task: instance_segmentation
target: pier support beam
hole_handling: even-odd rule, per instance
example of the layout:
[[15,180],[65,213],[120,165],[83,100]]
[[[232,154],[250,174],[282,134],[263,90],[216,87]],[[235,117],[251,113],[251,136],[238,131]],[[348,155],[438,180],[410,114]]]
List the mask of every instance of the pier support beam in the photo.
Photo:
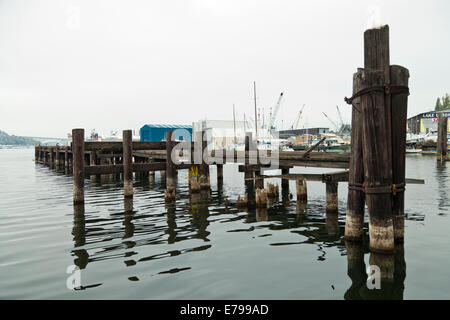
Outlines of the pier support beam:
[[338,211],[338,183],[336,182],[326,182],[326,212],[329,213],[337,213]]
[[216,165],[217,171],[217,182],[218,184],[222,184],[223,182],[223,164],[218,164]]
[[199,175],[200,173],[200,186],[202,190],[210,190],[210,176],[209,165],[206,161],[208,156],[207,136],[205,131],[202,131],[202,138],[201,142],[202,148],[202,163],[200,166]]
[[166,201],[174,201],[176,196],[176,170],[174,164],[172,160],[172,152],[173,146],[172,137],[173,131],[167,131],[166,134],[166,189],[164,195]]
[[84,160],[85,147],[84,140],[84,129],[72,129],[72,143],[73,165],[73,177],[74,183],[73,196],[73,200],[74,204],[84,204],[84,175],[85,177]]
[[[250,165],[250,152],[252,140],[252,134],[251,132],[247,132],[245,138],[245,153],[249,157],[245,156],[245,166],[244,179],[250,178],[254,178],[254,173]],[[253,180],[245,180],[245,184],[247,197],[244,196],[244,200],[246,197],[247,206],[250,207],[254,207],[255,205],[255,184]]]
[[302,178],[296,180],[296,186],[297,202],[307,202],[307,184],[306,179]]
[[69,167],[69,147],[67,146],[65,147],[64,158],[64,163],[65,167]]
[[[258,189],[264,189],[264,179],[259,179],[255,180],[255,188]],[[257,177],[261,176],[261,170],[255,170],[254,175],[255,173],[255,177]]]
[[133,198],[133,178],[132,145],[132,130],[123,130],[123,169],[124,191],[124,198]]
[[[282,178],[281,181],[281,188],[282,198],[282,202],[289,202],[290,193],[289,190],[289,179],[286,179]],[[283,176],[284,175],[288,175],[290,170],[289,168],[282,168],[281,172]]]

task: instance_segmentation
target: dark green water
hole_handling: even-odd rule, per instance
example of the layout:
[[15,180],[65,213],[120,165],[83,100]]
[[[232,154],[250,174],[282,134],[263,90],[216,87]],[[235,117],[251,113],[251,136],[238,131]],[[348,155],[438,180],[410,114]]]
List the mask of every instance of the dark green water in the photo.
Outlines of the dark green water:
[[[86,203],[84,208],[72,206],[72,177],[33,162],[34,149],[0,149],[0,299],[130,299],[332,299],[359,298],[450,299],[450,194],[450,164],[440,166],[432,156],[407,156],[407,178],[425,178],[426,185],[408,185],[406,193],[406,244],[396,253],[394,279],[382,284],[381,290],[367,290],[365,284],[364,271],[371,258],[367,248],[368,238],[362,247],[347,247],[343,240],[347,183],[339,184],[339,216],[325,214],[325,185],[317,182],[308,182],[308,203],[306,212],[297,210],[294,183],[289,186],[295,199],[267,211],[242,212],[233,206],[225,207],[225,197],[233,202],[244,193],[243,174],[237,172],[237,165],[224,166],[224,186],[219,191],[215,177],[215,168],[211,167],[212,192],[210,198],[190,199],[185,172],[180,172],[178,180],[178,199],[175,206],[166,207],[163,200],[164,181],[158,173],[153,184],[147,179],[135,180],[135,194],[133,203],[124,203],[121,182],[114,179],[86,180]],[[66,288],[67,268],[76,264],[81,270],[81,290],[70,290]],[[333,171],[303,168],[296,172],[314,172]],[[352,249],[355,259],[348,263],[347,251]],[[365,252],[358,258],[357,251]]]

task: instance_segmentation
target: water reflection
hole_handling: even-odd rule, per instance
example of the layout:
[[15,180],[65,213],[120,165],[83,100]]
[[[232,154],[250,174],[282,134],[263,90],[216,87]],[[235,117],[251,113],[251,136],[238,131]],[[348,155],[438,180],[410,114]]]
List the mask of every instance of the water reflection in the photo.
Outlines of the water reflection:
[[[146,175],[135,181],[136,196],[131,199],[122,199],[122,186],[115,176],[103,177],[92,182],[97,194],[91,197],[88,214],[84,205],[73,206],[74,213],[72,233],[74,244],[71,252],[74,257],[74,264],[81,269],[87,269],[88,264],[106,260],[119,261],[127,267],[133,267],[140,264],[175,258],[182,255],[211,249],[211,223],[225,223],[226,231],[232,234],[236,232],[249,233],[265,230],[259,237],[268,238],[270,247],[285,246],[315,246],[317,251],[316,261],[327,261],[330,250],[336,250],[343,256],[347,250],[348,268],[347,272],[353,284],[344,294],[344,299],[402,299],[406,274],[403,248],[398,247],[396,255],[388,258],[370,253],[370,264],[380,265],[382,272],[382,290],[368,290],[366,284],[367,277],[364,256],[368,249],[360,245],[344,243],[342,237],[346,219],[343,214],[326,212],[324,201],[292,202],[289,196],[289,189],[283,189],[280,201],[271,202],[267,208],[239,209],[229,203],[225,196],[225,186],[197,193],[190,193],[188,188],[180,184],[177,190],[178,198],[176,202],[165,204],[161,197],[164,187],[162,178],[160,183]],[[168,275],[182,271],[187,272],[193,270],[192,266],[176,265],[169,261],[170,268],[155,271],[151,275]],[[97,208],[108,206],[108,201],[99,201],[98,198],[104,199],[108,194],[114,202],[121,198],[121,208],[112,205],[108,215],[98,215]],[[126,278],[131,281],[138,281],[143,278],[134,275]],[[276,237],[276,240],[270,241],[276,235],[288,234],[288,237]],[[189,240],[201,240],[202,244],[197,244]],[[146,197],[139,195],[139,190],[143,190]],[[175,245],[168,248],[163,245]]]
[[450,205],[449,192],[449,188],[447,182],[448,182],[447,163],[445,162],[436,161],[436,171],[435,176],[438,183],[438,192],[439,196],[438,201],[438,205],[440,212],[439,214],[443,215],[447,212]]
[[[361,300],[384,299],[402,300],[404,291],[404,283],[406,276],[406,264],[404,256],[404,249],[403,245],[396,245],[396,251],[394,255],[385,255],[372,252],[368,252],[368,247],[360,243],[345,241],[345,245],[347,250],[347,274],[353,283],[344,295],[344,299],[349,300]],[[381,284],[380,289],[369,289],[367,285],[368,274],[366,273],[367,267],[364,260],[365,252],[369,254],[369,265],[374,265],[379,267],[381,272]]]

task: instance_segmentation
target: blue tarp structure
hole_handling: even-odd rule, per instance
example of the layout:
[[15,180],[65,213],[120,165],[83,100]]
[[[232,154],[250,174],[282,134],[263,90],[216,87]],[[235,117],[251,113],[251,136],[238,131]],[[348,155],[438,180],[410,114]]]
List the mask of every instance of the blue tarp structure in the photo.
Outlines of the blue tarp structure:
[[192,141],[192,126],[188,125],[175,125],[153,124],[147,124],[140,128],[140,141],[161,141],[165,140],[166,132],[171,130],[175,131],[175,140]]

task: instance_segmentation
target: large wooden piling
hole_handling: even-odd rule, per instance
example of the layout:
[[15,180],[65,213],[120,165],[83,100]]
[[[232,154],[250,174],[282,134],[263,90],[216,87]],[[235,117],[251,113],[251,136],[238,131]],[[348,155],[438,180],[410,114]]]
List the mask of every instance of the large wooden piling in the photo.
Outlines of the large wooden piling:
[[67,146],[65,147],[64,156],[64,163],[65,167],[69,167],[69,147]]
[[394,65],[390,67],[390,77],[391,82],[390,97],[386,96],[388,101],[389,97],[391,101],[392,141],[392,169],[393,191],[393,197],[392,208],[394,231],[394,241],[400,243],[404,241],[404,219],[405,215],[404,211],[405,179],[406,145],[406,130],[404,129],[407,122],[407,114],[408,90],[397,92],[393,89],[399,87],[404,88],[408,88],[409,70],[403,67]]
[[[365,179],[365,188],[366,200],[369,212],[369,225],[370,249],[376,252],[391,253],[395,251],[394,240],[394,232],[392,210],[392,144],[390,99],[385,99],[384,85],[390,85],[389,50],[389,30],[388,25],[380,28],[366,30],[364,34],[364,59],[365,67],[362,87],[372,92],[361,96],[361,111],[363,115],[363,152]],[[372,88],[383,88],[383,91],[376,91]]]
[[73,196],[73,200],[74,204],[80,204],[84,203],[84,178],[85,174],[84,161],[85,146],[84,139],[84,129],[72,129],[72,143],[73,165],[73,177],[74,183]]
[[133,163],[132,158],[133,160],[132,147],[132,130],[123,130],[123,168],[124,198],[133,198]]
[[173,147],[172,138],[173,131],[167,131],[166,134],[166,188],[164,196],[166,201],[171,201],[175,200],[176,194],[176,175],[175,170],[176,172],[175,166],[172,160],[172,151]]
[[[365,196],[362,188],[364,181],[364,174],[363,153],[362,144],[363,138],[362,115],[360,104],[360,99],[359,97],[352,100],[351,143],[351,153],[349,170],[348,195],[346,215],[345,234],[345,239],[353,241],[362,241],[363,237],[364,214],[365,206]],[[359,68],[357,72],[353,76],[353,94],[355,94],[362,89],[362,85],[363,69]]]

